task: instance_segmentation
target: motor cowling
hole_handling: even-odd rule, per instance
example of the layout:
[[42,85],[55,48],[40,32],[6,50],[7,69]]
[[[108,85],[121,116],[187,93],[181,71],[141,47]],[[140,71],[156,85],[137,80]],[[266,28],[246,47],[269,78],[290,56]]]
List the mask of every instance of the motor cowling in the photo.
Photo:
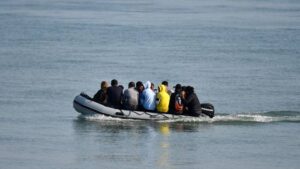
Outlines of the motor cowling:
[[202,113],[210,117],[211,118],[215,117],[214,116],[214,110],[215,112],[214,107],[212,104],[208,103],[202,103],[201,106]]

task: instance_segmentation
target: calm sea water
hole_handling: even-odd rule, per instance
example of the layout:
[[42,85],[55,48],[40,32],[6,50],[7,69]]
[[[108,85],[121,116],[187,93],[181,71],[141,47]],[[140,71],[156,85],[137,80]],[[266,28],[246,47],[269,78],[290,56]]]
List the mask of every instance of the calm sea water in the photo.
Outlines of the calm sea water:
[[[162,168],[166,169],[199,168],[215,169],[219,168],[274,169],[295,169],[300,167],[300,25],[300,2],[296,0],[155,0],[17,0],[0,0],[0,168],[7,169],[29,168],[27,169],[77,168]],[[103,80],[109,81],[114,77],[126,87],[129,81],[153,81],[156,85],[167,79],[172,86],[177,83],[194,86],[201,102],[209,102],[214,104],[217,115],[213,120],[205,119],[191,119],[186,121],[146,122],[116,119],[100,116],[79,116],[72,107],[73,98],[82,91],[92,96],[99,88],[99,83]]]

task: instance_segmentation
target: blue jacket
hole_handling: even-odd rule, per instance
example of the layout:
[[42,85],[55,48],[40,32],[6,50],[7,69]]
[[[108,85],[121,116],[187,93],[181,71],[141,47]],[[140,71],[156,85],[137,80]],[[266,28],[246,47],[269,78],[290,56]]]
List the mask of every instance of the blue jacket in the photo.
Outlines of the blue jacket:
[[156,107],[156,95],[154,91],[150,88],[151,86],[151,82],[149,81],[148,80],[144,86],[145,86],[145,87],[144,91],[142,93],[141,102],[143,106],[146,110],[150,110],[154,111]]

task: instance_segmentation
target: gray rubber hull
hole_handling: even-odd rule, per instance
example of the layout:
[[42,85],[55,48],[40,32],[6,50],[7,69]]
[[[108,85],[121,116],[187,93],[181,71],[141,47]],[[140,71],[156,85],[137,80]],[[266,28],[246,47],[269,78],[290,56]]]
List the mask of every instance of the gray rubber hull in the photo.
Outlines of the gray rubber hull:
[[[145,120],[174,120],[178,119],[191,118],[191,116],[180,115],[176,115],[164,113],[147,112],[143,111],[134,111],[117,109],[105,106],[80,95],[79,95],[77,96],[76,96],[73,102],[73,106],[76,111],[84,115],[98,114],[102,114],[108,116],[120,118],[132,119]],[[194,117],[197,118],[203,118],[203,116],[199,116],[201,117]]]

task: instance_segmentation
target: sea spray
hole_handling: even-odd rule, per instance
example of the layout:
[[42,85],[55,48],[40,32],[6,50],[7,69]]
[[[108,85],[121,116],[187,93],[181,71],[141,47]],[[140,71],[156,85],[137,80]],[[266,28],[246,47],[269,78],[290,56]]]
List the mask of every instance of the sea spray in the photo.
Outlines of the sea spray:
[[[156,122],[184,122],[205,123],[216,123],[216,124],[220,123],[224,124],[224,123],[228,124],[247,123],[261,123],[282,122],[296,122],[294,123],[300,122],[300,112],[290,111],[269,111],[271,112],[259,113],[248,113],[226,114],[216,114],[215,118],[210,118],[205,116],[201,117],[185,117],[181,119],[171,120],[173,119],[161,120]],[[79,118],[80,118],[91,121],[108,121],[106,120],[113,121],[142,121],[140,120],[122,119],[114,117],[110,117],[103,115],[98,114],[94,114],[92,115],[80,115]]]

